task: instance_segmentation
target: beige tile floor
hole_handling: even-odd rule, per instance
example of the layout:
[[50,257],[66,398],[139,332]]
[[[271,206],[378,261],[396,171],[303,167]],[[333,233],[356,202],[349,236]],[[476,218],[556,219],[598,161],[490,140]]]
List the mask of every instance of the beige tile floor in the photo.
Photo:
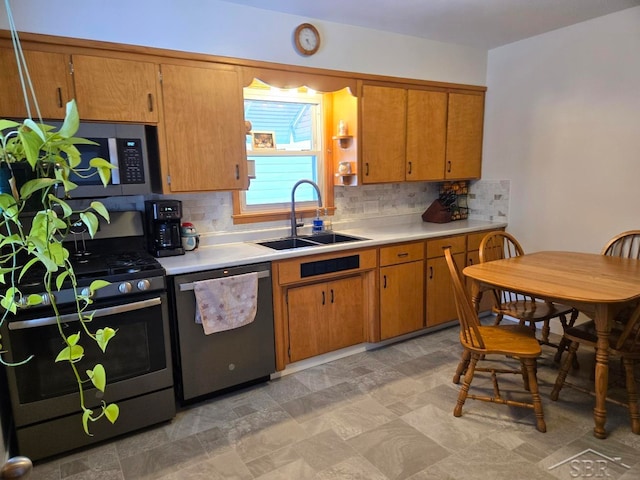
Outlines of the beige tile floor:
[[[450,382],[460,353],[456,326],[440,331],[331,362],[181,409],[173,421],[99,446],[36,464],[30,480],[59,479],[250,480],[358,479],[367,480],[404,479],[418,480],[535,479],[607,478],[625,480],[640,478],[640,437],[630,432],[627,409],[614,405],[608,405],[607,440],[593,438],[592,397],[566,387],[557,403],[548,399],[558,368],[552,361],[553,351],[546,346],[538,369],[547,428],[543,435],[534,428],[533,411],[468,400],[459,419],[451,415],[459,387]],[[570,378],[588,383],[592,356],[586,351],[580,355],[581,368]],[[504,395],[516,395],[518,377],[501,382]],[[482,387],[489,383],[480,378],[474,385]],[[612,365],[613,378],[618,366]]]

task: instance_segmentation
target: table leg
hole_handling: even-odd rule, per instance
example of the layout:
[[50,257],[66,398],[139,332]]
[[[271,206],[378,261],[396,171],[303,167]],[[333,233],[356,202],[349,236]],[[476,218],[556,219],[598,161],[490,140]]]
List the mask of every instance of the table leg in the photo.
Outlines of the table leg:
[[594,432],[594,437],[602,439],[607,437],[605,426],[606,422],[606,400],[608,384],[609,339],[611,324],[614,312],[612,306],[606,304],[602,304],[597,306],[596,310],[595,321],[597,336],[595,375],[595,394],[596,400],[593,414],[595,423]]

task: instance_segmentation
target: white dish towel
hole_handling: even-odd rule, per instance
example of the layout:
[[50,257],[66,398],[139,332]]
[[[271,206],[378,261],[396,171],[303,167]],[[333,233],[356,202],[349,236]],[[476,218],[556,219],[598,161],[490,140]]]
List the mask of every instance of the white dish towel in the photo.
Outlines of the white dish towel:
[[206,335],[242,327],[254,321],[257,309],[258,276],[256,272],[195,282],[194,289],[196,304],[195,322],[202,325]]

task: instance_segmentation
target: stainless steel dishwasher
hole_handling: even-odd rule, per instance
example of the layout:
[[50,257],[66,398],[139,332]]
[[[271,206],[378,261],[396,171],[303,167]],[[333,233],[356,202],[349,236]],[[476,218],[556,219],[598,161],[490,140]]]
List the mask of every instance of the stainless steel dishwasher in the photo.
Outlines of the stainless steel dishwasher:
[[[171,276],[174,309],[173,336],[178,396],[183,402],[228,388],[254,381],[268,380],[271,373],[275,372],[275,355],[272,298],[271,269],[270,262],[250,265]],[[195,322],[196,303],[193,288],[193,282],[242,274],[256,272],[258,276],[258,288],[257,311],[254,321],[241,327],[226,331],[205,335],[202,325]]]

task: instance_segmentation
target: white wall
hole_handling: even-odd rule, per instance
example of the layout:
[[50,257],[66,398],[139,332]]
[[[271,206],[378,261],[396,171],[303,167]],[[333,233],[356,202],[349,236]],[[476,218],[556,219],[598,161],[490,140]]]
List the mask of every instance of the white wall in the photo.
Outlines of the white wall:
[[[292,33],[297,25],[310,19],[213,0],[67,0],[60,2],[45,0],[10,0],[16,26],[19,31],[56,35],[164,48],[314,67],[479,85],[484,85],[486,74],[486,51],[416,38],[327,22],[312,20],[321,33],[322,41],[320,51],[310,58],[299,55],[293,49]],[[0,14],[0,28],[7,29],[8,25],[4,14]]]
[[598,253],[606,241],[617,233],[640,226],[638,191],[640,175],[640,7],[636,7],[489,51],[483,168],[483,179],[511,179],[511,202],[509,212],[509,230],[521,240],[525,250],[564,249]]

